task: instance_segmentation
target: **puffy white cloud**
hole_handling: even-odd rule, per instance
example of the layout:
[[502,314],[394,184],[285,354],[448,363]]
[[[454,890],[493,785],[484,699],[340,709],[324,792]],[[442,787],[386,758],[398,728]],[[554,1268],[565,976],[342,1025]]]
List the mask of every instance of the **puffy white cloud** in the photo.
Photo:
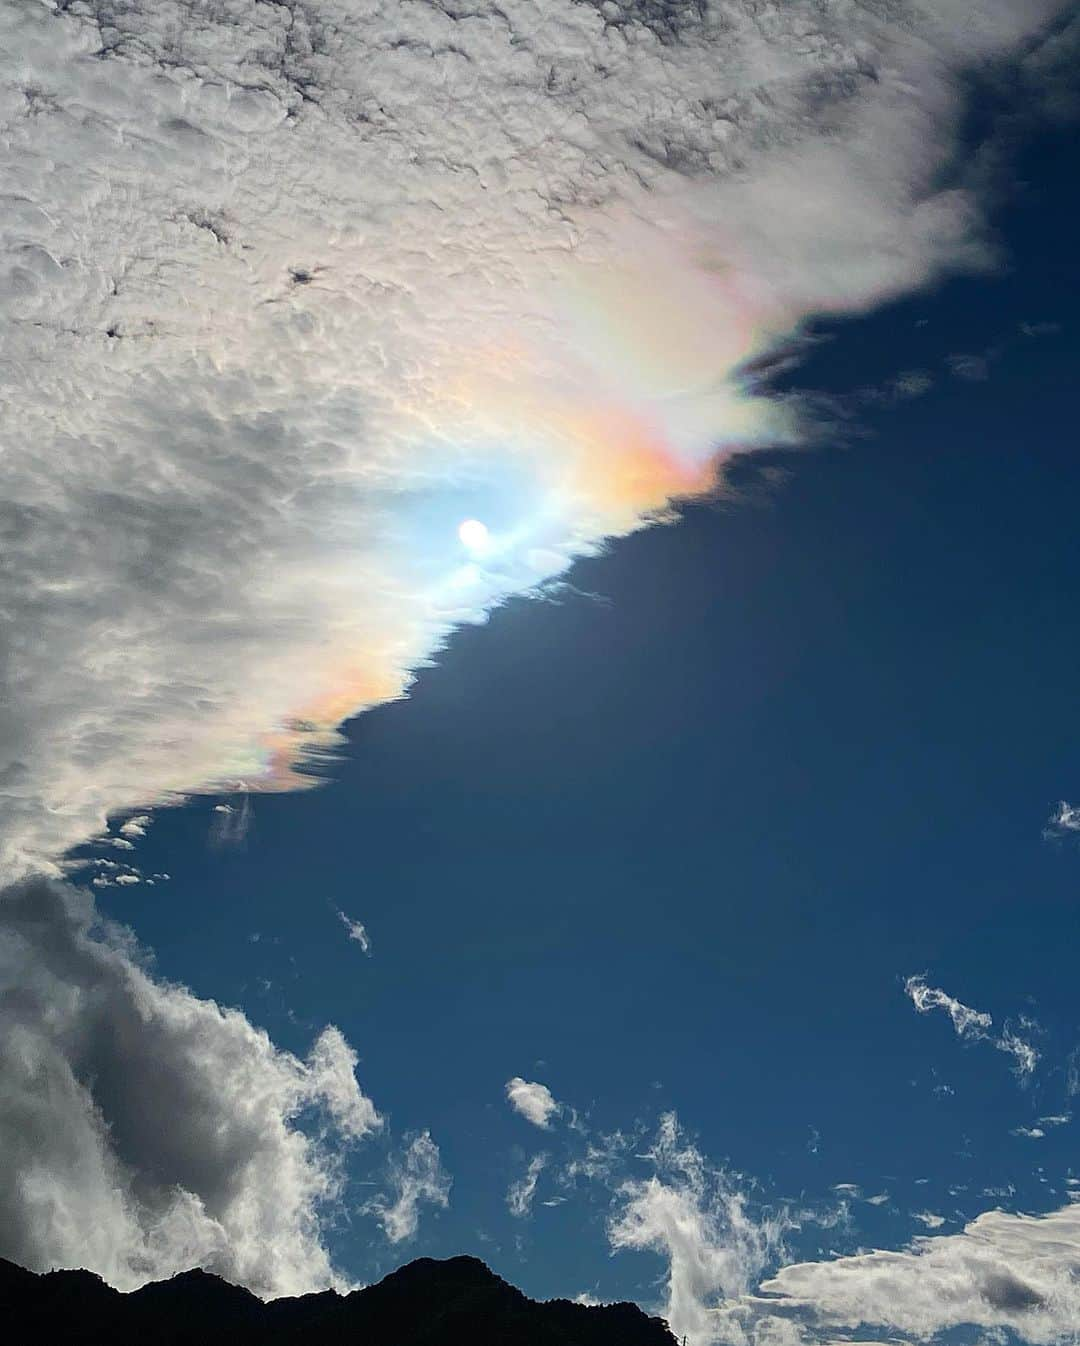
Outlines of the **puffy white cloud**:
[[513,1077],[505,1086],[506,1097],[512,1108],[535,1126],[545,1129],[549,1128],[553,1117],[561,1112],[561,1106],[554,1097],[548,1087],[540,1083],[527,1081],[520,1077]]
[[380,1124],[375,1109],[356,1084],[355,1055],[337,1030],[329,1027],[317,1039],[306,1062],[277,1048],[241,1014],[149,977],[130,934],[98,922],[88,894],[54,880],[33,880],[8,890],[0,904],[0,1180],[0,1238],[3,1254],[38,1270],[57,1265],[89,1267],[123,1289],[200,1264],[265,1295],[296,1293],[337,1281],[321,1236],[320,1213],[338,1202],[342,1190],[341,1143],[361,1139]]
[[119,833],[124,837],[130,840],[134,840],[144,838],[152,820],[151,816],[143,814],[133,816],[125,821],[119,828]]
[[511,1214],[518,1218],[524,1218],[530,1213],[540,1174],[546,1166],[548,1155],[539,1153],[530,1160],[524,1175],[509,1186],[506,1199]]
[[365,1208],[378,1218],[388,1239],[394,1244],[413,1238],[419,1228],[419,1205],[426,1203],[443,1208],[448,1206],[452,1180],[442,1169],[440,1153],[429,1132],[425,1131],[412,1137],[402,1155],[390,1164],[390,1185],[394,1195],[392,1201],[378,1196]]

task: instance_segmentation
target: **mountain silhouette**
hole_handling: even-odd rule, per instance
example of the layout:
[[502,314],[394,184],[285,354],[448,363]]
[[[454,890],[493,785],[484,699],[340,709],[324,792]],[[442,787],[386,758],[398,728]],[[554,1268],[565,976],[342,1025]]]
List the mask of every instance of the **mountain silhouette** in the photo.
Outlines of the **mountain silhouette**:
[[308,1346],[552,1346],[675,1346],[667,1324],[629,1303],[589,1307],[563,1300],[532,1302],[477,1259],[461,1255],[447,1260],[419,1259],[395,1271],[380,1282],[345,1295],[330,1291],[268,1302],[207,1272],[195,1269],[124,1295],[88,1271],[58,1271],[38,1275],[0,1258],[0,1317],[7,1346],[149,1346],[279,1346],[301,1342]]

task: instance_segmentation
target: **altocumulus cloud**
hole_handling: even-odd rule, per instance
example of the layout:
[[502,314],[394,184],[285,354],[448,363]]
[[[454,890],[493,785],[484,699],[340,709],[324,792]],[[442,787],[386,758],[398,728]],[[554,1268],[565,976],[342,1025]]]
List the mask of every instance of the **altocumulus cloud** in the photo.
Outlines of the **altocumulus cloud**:
[[[36,1265],[77,1260],[126,1285],[198,1260],[267,1293],[323,1285],[332,1275],[319,1233],[319,1213],[340,1194],[333,1154],[294,1123],[309,1106],[351,1137],[375,1123],[355,1085],[349,1047],[329,1029],[306,1063],[279,1051],[245,1019],[150,978],[130,938],[98,928],[87,897],[47,882],[71,846],[101,833],[106,820],[209,791],[247,793],[303,785],[345,716],[397,695],[452,629],[565,569],[572,557],[660,516],[672,498],[710,490],[725,454],[798,434],[789,409],[753,394],[738,372],[817,313],[854,313],[948,271],[987,262],[972,191],[940,180],[959,103],[955,67],[1004,55],[1061,7],[1053,0],[896,0],[872,7],[845,0],[740,0],[678,11],[545,0],[479,0],[458,17],[435,4],[325,0],[316,8],[227,0],[33,0],[0,8],[0,337],[5,373],[5,451],[0,460],[0,589],[9,643],[0,679],[0,863],[9,891],[0,902],[6,1078],[0,1108],[6,1162],[0,1250]],[[442,1190],[418,1139],[387,1229],[409,1228],[411,1190]],[[465,517],[487,523],[484,548],[464,548],[456,529]],[[170,1139],[155,1119],[164,1099],[184,1123]]]

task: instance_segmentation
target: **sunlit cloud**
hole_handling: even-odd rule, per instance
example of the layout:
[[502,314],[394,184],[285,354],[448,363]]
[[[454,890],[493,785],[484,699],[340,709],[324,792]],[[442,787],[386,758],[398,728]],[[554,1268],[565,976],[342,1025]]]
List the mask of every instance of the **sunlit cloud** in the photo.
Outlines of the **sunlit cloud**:
[[505,1086],[506,1098],[512,1108],[529,1122],[542,1129],[550,1127],[552,1119],[562,1111],[561,1105],[555,1099],[548,1087],[541,1083],[527,1081],[519,1077],[513,1077]]

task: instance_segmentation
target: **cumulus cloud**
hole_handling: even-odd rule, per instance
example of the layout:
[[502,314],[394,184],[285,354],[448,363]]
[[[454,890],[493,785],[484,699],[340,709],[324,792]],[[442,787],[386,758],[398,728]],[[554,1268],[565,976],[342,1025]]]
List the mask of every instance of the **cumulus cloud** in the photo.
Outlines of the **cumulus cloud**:
[[337,910],[337,914],[346,931],[348,939],[358,944],[364,954],[370,954],[371,948],[371,942],[365,926],[360,922],[350,917],[341,910]]
[[422,1202],[443,1208],[448,1206],[452,1180],[442,1169],[440,1153],[429,1132],[425,1131],[412,1137],[401,1156],[392,1162],[390,1168],[390,1184],[394,1198],[378,1197],[368,1204],[367,1211],[377,1217],[388,1239],[395,1244],[414,1238],[419,1226],[419,1209]]
[[506,1200],[511,1214],[518,1218],[527,1217],[530,1213],[540,1174],[546,1166],[548,1156],[540,1152],[530,1160],[525,1173],[521,1178],[513,1182],[508,1189]]
[[549,1128],[553,1117],[561,1113],[561,1106],[555,1099],[548,1087],[541,1083],[526,1081],[520,1077],[513,1077],[505,1086],[506,1097],[512,1108],[535,1126],[545,1129]]
[[365,1137],[380,1120],[354,1078],[355,1055],[336,1028],[323,1031],[305,1061],[279,1049],[240,1013],[196,998],[184,988],[151,979],[131,935],[97,920],[88,893],[44,878],[8,890],[0,904],[0,1148],[0,1237],[3,1254],[39,1271],[56,1265],[89,1267],[125,1290],[199,1264],[266,1295],[291,1294],[339,1282],[320,1234],[320,1214],[338,1203],[342,1190],[341,1145]]

